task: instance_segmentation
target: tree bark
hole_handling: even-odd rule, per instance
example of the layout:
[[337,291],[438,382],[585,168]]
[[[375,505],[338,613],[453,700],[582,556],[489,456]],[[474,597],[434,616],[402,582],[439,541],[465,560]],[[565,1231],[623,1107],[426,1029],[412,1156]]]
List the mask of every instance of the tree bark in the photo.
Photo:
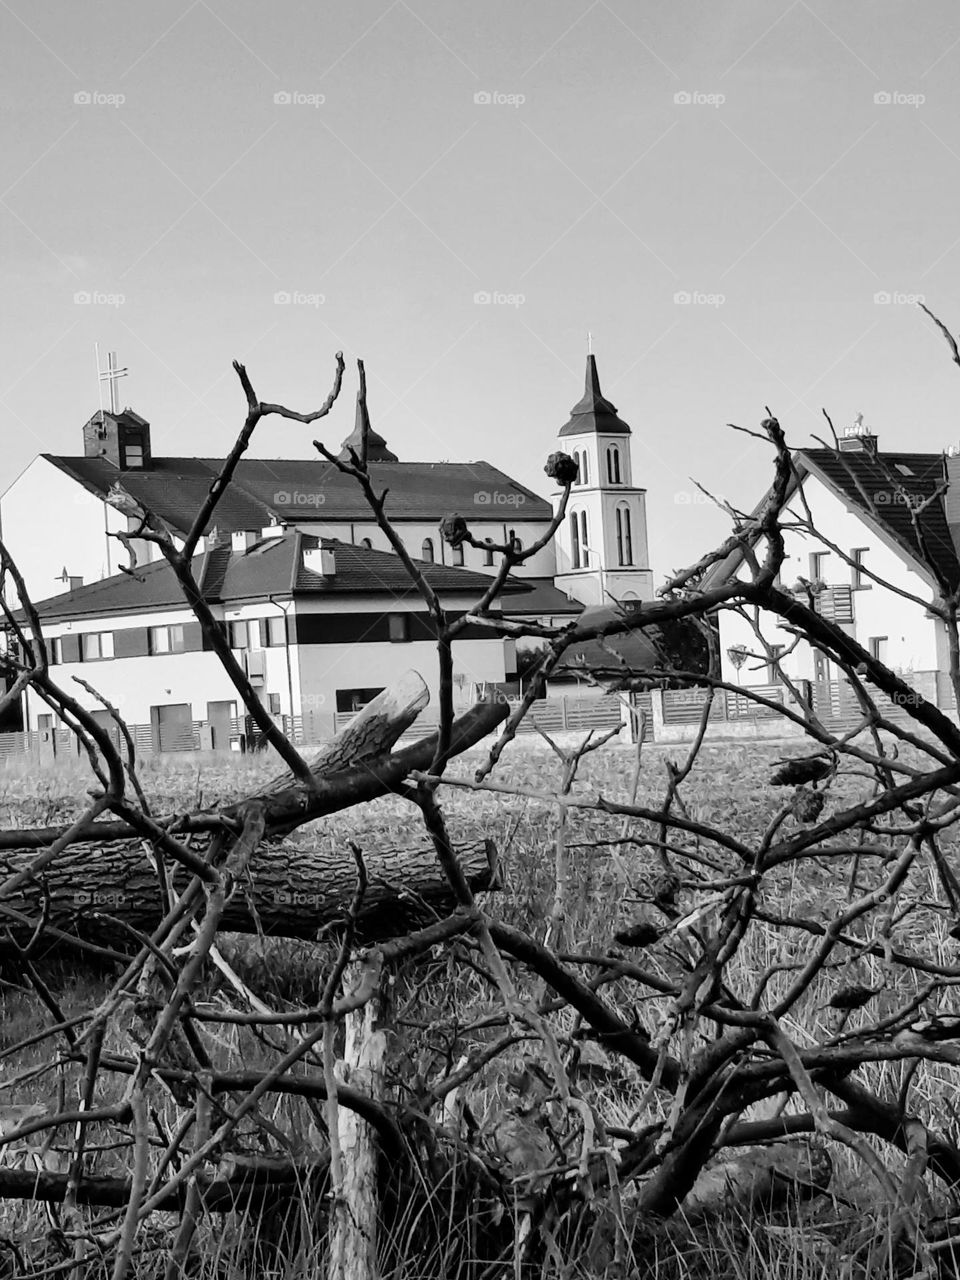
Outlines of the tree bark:
[[[35,923],[43,919],[62,936],[45,944],[48,948],[64,944],[63,934],[100,945],[129,950],[136,940],[131,930],[147,934],[159,925],[163,912],[157,877],[143,849],[125,843],[96,849],[77,845],[66,850],[34,880],[4,899],[3,904]],[[328,850],[288,840],[260,847],[250,863],[250,883],[241,883],[222,915],[222,930],[239,933],[258,933],[258,922],[266,935],[310,940],[342,919],[356,890],[356,865],[348,850]],[[368,944],[405,933],[455,909],[457,905],[431,847],[408,851],[365,854],[369,885],[355,925],[358,942]],[[495,888],[494,871],[485,845],[461,853],[465,873],[474,892]],[[30,941],[31,927],[7,920],[0,952]],[[6,855],[4,861],[13,872],[29,867],[33,852]],[[174,887],[185,885],[186,875],[174,878]]]

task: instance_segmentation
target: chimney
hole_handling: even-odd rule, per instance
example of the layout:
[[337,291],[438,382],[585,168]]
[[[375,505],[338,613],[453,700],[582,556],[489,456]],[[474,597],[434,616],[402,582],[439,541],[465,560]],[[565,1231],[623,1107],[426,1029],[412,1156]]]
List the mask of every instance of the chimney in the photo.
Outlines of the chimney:
[[859,413],[853,426],[844,429],[842,437],[839,442],[839,451],[844,452],[866,452],[875,456],[877,452],[877,437],[863,421],[863,414]]
[[319,548],[303,548],[303,560],[304,568],[323,577],[334,577],[336,573],[335,552],[331,549]]
[[259,535],[256,531],[248,530],[243,531],[236,531],[232,533],[231,540],[232,550],[237,553],[244,553],[250,550],[259,539]]

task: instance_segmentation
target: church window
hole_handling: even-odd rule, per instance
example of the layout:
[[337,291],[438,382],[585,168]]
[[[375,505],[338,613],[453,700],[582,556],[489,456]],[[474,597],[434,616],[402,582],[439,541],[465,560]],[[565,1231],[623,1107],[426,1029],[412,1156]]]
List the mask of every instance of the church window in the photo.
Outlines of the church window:
[[607,460],[608,482],[612,484],[621,484],[620,456],[618,447],[612,445],[607,448]]
[[569,518],[570,524],[571,550],[571,567],[578,570],[581,566],[579,526],[578,514],[572,513]]
[[589,482],[588,454],[585,449],[579,453],[579,483],[586,486]]
[[633,565],[631,515],[629,509],[625,507],[618,507],[616,511],[616,532],[617,538],[618,560],[621,566]]
[[588,530],[587,514],[585,510],[579,515],[580,525],[580,541],[581,565],[585,568],[589,567]]

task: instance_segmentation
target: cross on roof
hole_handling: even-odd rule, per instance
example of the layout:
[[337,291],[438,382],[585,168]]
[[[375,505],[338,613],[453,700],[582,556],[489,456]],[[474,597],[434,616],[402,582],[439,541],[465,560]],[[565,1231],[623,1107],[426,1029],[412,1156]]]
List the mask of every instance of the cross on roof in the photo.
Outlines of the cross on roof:
[[99,346],[95,343],[95,349],[100,395],[100,406],[101,416],[103,411],[102,385],[105,381],[109,384],[110,406],[111,413],[116,414],[120,412],[117,385],[119,379],[128,375],[129,370],[125,367],[121,369],[118,365],[116,352],[108,353],[106,370],[101,369],[100,365]]

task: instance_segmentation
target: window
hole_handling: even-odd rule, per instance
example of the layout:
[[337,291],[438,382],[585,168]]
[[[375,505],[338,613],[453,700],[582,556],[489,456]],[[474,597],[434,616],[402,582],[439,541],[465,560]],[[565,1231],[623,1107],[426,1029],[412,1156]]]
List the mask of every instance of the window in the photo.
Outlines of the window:
[[268,693],[268,710],[271,715],[276,716],[280,715],[281,709],[280,695],[276,693]]
[[488,538],[486,541],[487,545],[484,550],[484,566],[493,566],[494,562],[494,551],[492,545],[492,540]]
[[768,646],[770,654],[767,665],[767,683],[776,683],[782,681],[782,675],[778,666],[780,658],[785,650],[785,645],[781,644],[772,644]]
[[863,557],[870,548],[853,548],[851,551],[851,558],[854,562],[852,566],[852,585],[853,589],[858,590],[870,589],[871,583],[865,579],[863,571]]
[[421,552],[421,559],[426,562],[434,564],[435,556],[434,544],[432,538],[425,538],[422,543]]
[[143,468],[144,464],[143,447],[139,444],[131,444],[124,447],[124,466],[127,468]]
[[577,513],[572,513],[569,518],[570,526],[571,548],[571,567],[578,570],[581,566],[579,527],[579,521]]
[[[243,650],[250,647],[249,630],[248,621],[233,621],[228,623],[228,633],[230,648],[236,650]],[[166,630],[164,627],[150,630]],[[155,652],[166,651],[168,650],[151,650]]]
[[612,484],[621,484],[620,456],[618,447],[610,445],[607,450],[607,462],[608,482]]
[[577,483],[581,485],[587,485],[589,481],[588,453],[585,449],[574,454],[574,459],[578,465],[578,474]]
[[392,614],[388,616],[388,624],[389,638],[390,642],[397,643],[407,642],[409,638],[408,616],[404,614]]
[[826,571],[825,565],[829,554],[827,551],[811,552],[809,558],[810,582],[822,581],[826,581],[825,575]]
[[62,663],[62,647],[60,638],[55,638],[48,641],[48,661],[50,665],[57,665]]
[[453,566],[460,567],[464,566],[464,548],[462,543],[451,548],[451,562]]
[[152,655],[185,652],[184,627],[180,625],[152,627],[148,628],[148,643],[149,651]]
[[589,568],[588,532],[587,514],[584,510],[579,516],[580,524],[580,546],[582,567]]
[[884,636],[870,637],[868,647],[871,657],[885,664],[887,660],[887,651],[888,637]]
[[114,657],[113,632],[104,632],[102,633],[88,633],[81,636],[81,660],[85,662],[110,658]]
[[618,557],[619,565],[624,566],[633,565],[631,516],[628,507],[617,508],[616,515],[616,526]]
[[265,645],[269,647],[280,647],[285,645],[286,637],[285,617],[270,617],[264,620],[263,628]]
[[513,528],[508,531],[508,542],[514,552],[521,552],[523,549],[523,545],[522,540],[517,537]]

